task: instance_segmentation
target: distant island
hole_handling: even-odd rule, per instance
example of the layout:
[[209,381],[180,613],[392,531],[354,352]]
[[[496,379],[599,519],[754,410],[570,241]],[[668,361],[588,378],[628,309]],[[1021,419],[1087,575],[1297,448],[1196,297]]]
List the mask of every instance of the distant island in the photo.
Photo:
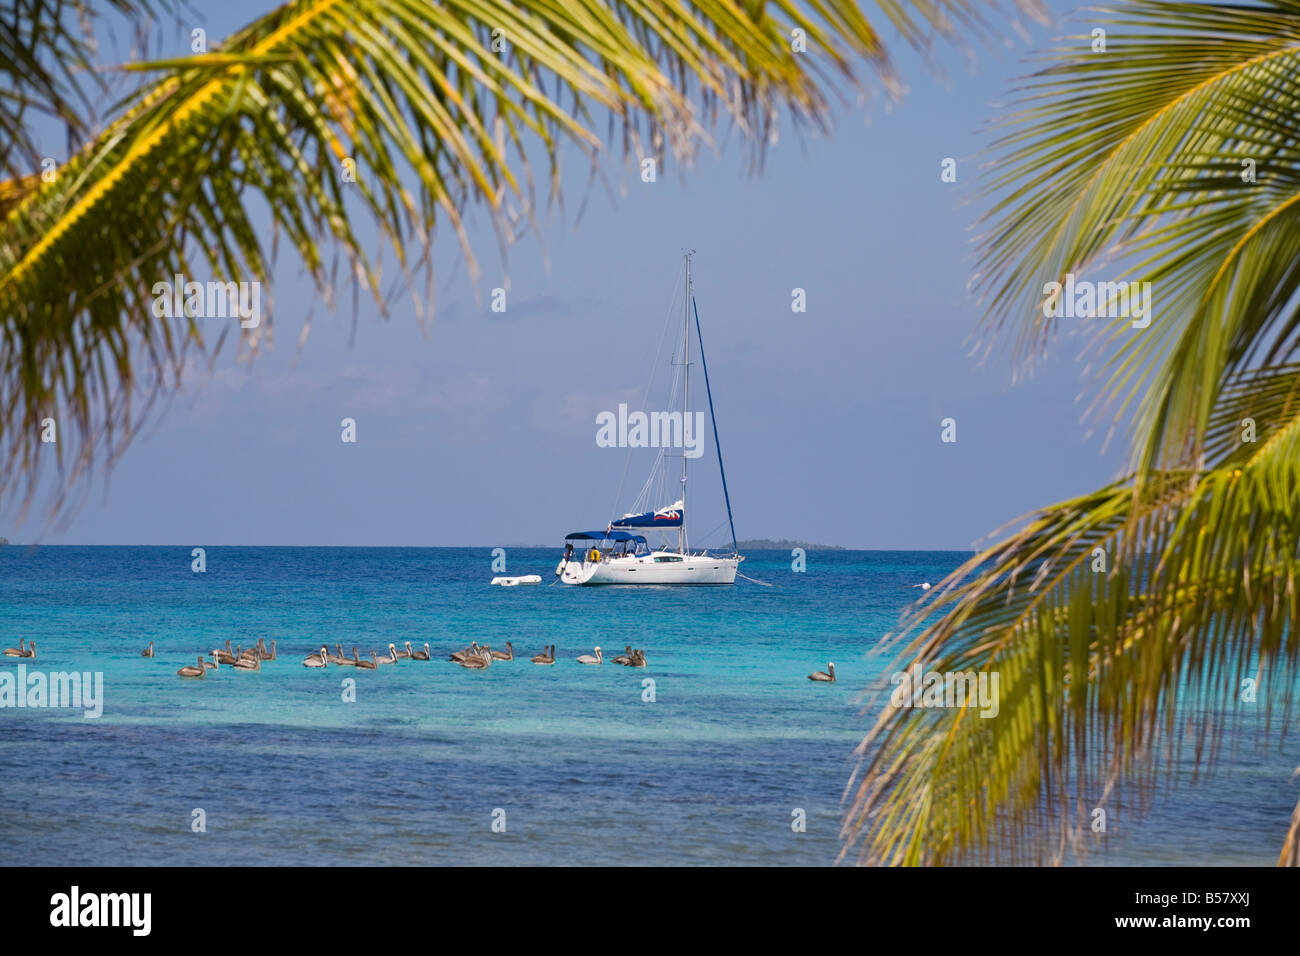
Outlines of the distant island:
[[7,538],[0,537],[0,546],[4,546],[10,543]]
[[845,550],[843,546],[821,544],[785,539],[750,539],[737,542],[737,547],[742,550],[787,550],[800,547],[806,551],[813,550]]

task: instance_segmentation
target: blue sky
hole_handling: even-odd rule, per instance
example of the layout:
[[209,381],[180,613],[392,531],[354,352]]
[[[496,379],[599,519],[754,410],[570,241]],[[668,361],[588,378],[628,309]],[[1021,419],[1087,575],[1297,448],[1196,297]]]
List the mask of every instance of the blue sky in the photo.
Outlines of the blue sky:
[[[684,172],[671,165],[650,185],[615,159],[606,166],[615,195],[596,185],[579,220],[586,179],[579,156],[569,156],[567,210],[544,219],[543,244],[530,235],[511,248],[504,268],[482,223],[476,231],[481,267],[477,299],[454,243],[439,236],[437,313],[424,329],[402,295],[386,321],[364,303],[354,330],[350,305],[331,315],[319,305],[288,255],[274,273],[275,342],[250,368],[228,348],[209,371],[199,368],[106,480],[98,477],[66,528],[0,511],[0,532],[15,540],[83,544],[501,545],[555,542],[574,528],[604,526],[627,454],[596,445],[596,412],[639,403],[684,245],[695,248],[697,291],[738,533],[743,537],[791,537],[863,548],[965,548],[1019,513],[1106,483],[1121,466],[1122,441],[1103,455],[1099,437],[1086,437],[1078,395],[1087,388],[1078,337],[1059,340],[1052,359],[1028,381],[1015,383],[1005,357],[980,363],[970,352],[980,310],[968,292],[981,128],[1003,102],[1029,48],[1008,29],[1012,42],[939,55],[946,79],[895,47],[909,89],[901,103],[839,111],[830,139],[780,140],[760,177],[750,177],[735,145]],[[236,1],[195,21],[218,38],[266,6]],[[712,471],[691,484],[706,528],[722,513]],[[1064,32],[1060,5],[1054,26],[1025,25],[1035,44]],[[509,272],[507,312],[489,311],[490,294]],[[958,159],[958,183],[940,182],[942,158]],[[956,418],[958,442],[940,443],[940,420]],[[357,420],[357,444],[339,440],[344,417]],[[789,308],[795,286],[807,290],[807,313]],[[296,345],[306,316],[314,318],[306,344]]]

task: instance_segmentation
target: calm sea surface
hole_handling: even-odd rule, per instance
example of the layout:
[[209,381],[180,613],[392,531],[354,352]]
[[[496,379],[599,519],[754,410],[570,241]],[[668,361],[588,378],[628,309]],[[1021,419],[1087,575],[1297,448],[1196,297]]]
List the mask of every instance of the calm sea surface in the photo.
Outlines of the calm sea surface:
[[[865,687],[881,686],[887,659],[871,651],[920,592],[909,585],[938,580],[965,557],[953,552],[810,552],[805,573],[792,573],[788,552],[756,552],[741,570],[778,588],[620,589],[548,586],[560,550],[510,549],[507,574],[541,573],[541,587],[493,588],[490,549],[208,548],[206,573],[192,573],[189,547],[0,547],[0,646],[35,638],[39,655],[28,669],[103,672],[105,702],[100,720],[63,710],[0,709],[0,864],[691,864],[830,865],[836,856],[843,789],[868,720],[854,702]],[[1177,767],[1146,818],[1113,814],[1095,864],[1274,863],[1297,797],[1290,776],[1300,759],[1294,737],[1256,739],[1252,730],[1209,780]],[[370,671],[304,669],[300,659],[324,643],[378,650],[407,641],[430,645],[434,659]],[[280,657],[258,674],[222,669],[202,681],[181,681],[175,670],[225,641],[249,646],[276,638]],[[500,649],[512,640],[518,660],[471,673],[445,659],[473,639]],[[648,669],[581,666],[573,659],[599,643],[610,658],[628,644],[646,649]],[[559,663],[543,668],[527,661],[547,644],[558,644]],[[836,662],[837,684],[805,680],[829,661]],[[791,832],[794,809],[806,811],[806,833]],[[356,702],[343,702],[344,679],[356,680]],[[195,809],[206,814],[206,833],[190,829]],[[643,701],[645,679],[653,679],[654,702]],[[16,672],[18,661],[0,657],[0,669]],[[153,639],[156,658],[139,657]]]

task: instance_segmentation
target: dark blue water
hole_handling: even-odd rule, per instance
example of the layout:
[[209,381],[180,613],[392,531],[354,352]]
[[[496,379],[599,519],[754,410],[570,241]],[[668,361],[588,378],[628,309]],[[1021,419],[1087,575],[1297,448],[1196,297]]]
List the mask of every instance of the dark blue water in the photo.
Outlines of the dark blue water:
[[[805,573],[794,573],[788,552],[758,552],[741,570],[778,588],[594,589],[547,586],[559,551],[510,550],[508,574],[542,573],[542,587],[493,588],[490,549],[210,548],[205,574],[192,573],[190,548],[0,548],[0,646],[34,638],[39,654],[28,670],[103,672],[105,700],[98,720],[70,710],[0,709],[0,864],[523,864],[831,864],[837,853],[843,789],[868,722],[855,701],[868,684],[879,686],[888,659],[870,653],[925,581],[936,582],[966,556],[949,552],[811,552]],[[1300,759],[1296,745],[1260,746],[1245,732],[1217,775],[1194,785],[1181,764],[1145,819],[1115,813],[1095,863],[1273,863],[1297,795],[1289,777]],[[434,659],[367,671],[303,668],[300,659],[324,643],[379,651],[408,640],[432,646]],[[175,670],[225,641],[249,647],[260,637],[278,642],[279,659],[255,674],[222,669],[202,681],[181,681]],[[472,639],[502,649],[511,640],[519,660],[472,673],[445,660]],[[600,644],[610,658],[628,644],[646,649],[648,669],[579,665],[573,659]],[[549,643],[558,644],[560,663],[544,668],[527,660]],[[839,682],[819,685],[805,678],[834,660]],[[806,813],[806,833],[790,828],[794,810]],[[206,833],[191,830],[196,809],[205,814]],[[347,678],[355,679],[356,702],[343,700]],[[18,661],[0,657],[0,670],[16,671]],[[138,656],[154,639],[156,658]]]

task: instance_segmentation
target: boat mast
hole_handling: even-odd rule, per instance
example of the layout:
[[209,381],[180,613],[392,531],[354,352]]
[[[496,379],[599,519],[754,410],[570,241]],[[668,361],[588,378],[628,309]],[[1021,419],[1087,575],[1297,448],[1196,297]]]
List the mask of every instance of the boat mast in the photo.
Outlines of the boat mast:
[[690,352],[690,304],[693,298],[693,288],[691,272],[691,257],[693,250],[686,251],[686,292],[684,304],[683,360],[684,364],[683,377],[682,428],[682,446],[681,450],[682,464],[681,489],[682,513],[682,522],[679,529],[679,552],[687,555],[688,541],[685,516],[686,510],[687,461],[685,443],[685,431],[688,426],[688,413]]
[[697,306],[692,298],[691,306],[694,314],[696,332],[710,413],[721,482],[733,543],[733,552],[738,558],[739,554],[734,525],[734,521],[725,474],[714,406],[712,399],[710,381],[707,368],[707,362],[703,346]]

